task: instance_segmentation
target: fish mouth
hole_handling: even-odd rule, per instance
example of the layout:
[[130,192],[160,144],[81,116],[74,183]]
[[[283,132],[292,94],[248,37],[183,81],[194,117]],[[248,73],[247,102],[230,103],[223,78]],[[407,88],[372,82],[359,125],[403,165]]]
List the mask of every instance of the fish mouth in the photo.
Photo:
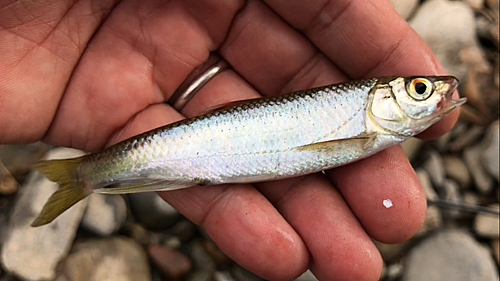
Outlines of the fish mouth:
[[436,82],[438,90],[442,96],[441,101],[437,104],[438,109],[443,110],[445,114],[449,113],[456,108],[464,104],[468,99],[464,97],[462,98],[454,99],[454,94],[457,89],[459,81],[456,77],[452,76],[443,76],[445,77],[440,77],[439,81]]

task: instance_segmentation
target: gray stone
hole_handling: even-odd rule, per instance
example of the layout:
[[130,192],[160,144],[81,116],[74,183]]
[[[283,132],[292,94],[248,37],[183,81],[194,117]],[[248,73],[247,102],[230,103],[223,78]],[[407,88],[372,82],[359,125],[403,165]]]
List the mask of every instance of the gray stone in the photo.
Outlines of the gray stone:
[[481,155],[483,150],[481,146],[468,147],[464,152],[464,159],[467,166],[473,179],[475,185],[478,190],[483,194],[489,194],[492,190],[494,183],[493,179],[484,169],[481,162]]
[[463,201],[465,204],[472,205],[480,205],[481,203],[481,201],[477,194],[473,192],[465,192],[463,195]]
[[218,271],[214,273],[214,281],[236,281],[230,276],[232,275],[228,272],[224,271]]
[[483,166],[498,182],[499,180],[499,175],[500,171],[499,160],[500,155],[499,148],[500,145],[499,140],[500,131],[499,133],[499,121],[497,120],[490,125],[487,130],[486,135],[482,143],[482,147],[481,158]]
[[443,163],[445,168],[446,176],[456,181],[462,189],[467,188],[470,184],[471,178],[468,170],[464,162],[461,158],[452,156],[443,156]]
[[213,280],[213,273],[208,271],[202,270],[196,270],[187,276],[186,281],[209,281]]
[[135,218],[139,220],[144,226],[152,230],[165,230],[176,222],[180,217],[179,212],[169,204],[162,199],[159,195],[154,192],[143,192],[145,193],[128,194],[131,210]]
[[441,156],[438,152],[434,151],[430,151],[428,154],[428,158],[423,165],[423,167],[427,173],[428,173],[433,184],[434,184],[439,187],[441,187],[444,181],[445,177],[445,171],[443,162]]
[[195,268],[202,270],[211,272],[215,272],[217,267],[216,263],[212,258],[207,252],[204,247],[203,242],[199,239],[192,242],[191,241],[189,254],[191,258]]
[[[19,197],[13,209],[5,240],[2,247],[1,259],[5,270],[22,278],[32,280],[51,279],[55,278],[55,268],[58,263],[68,252],[71,246],[87,203],[86,199],[81,201],[58,217],[51,224],[35,228],[29,226],[37,216],[48,199],[58,188],[57,184],[48,180],[37,172],[31,174],[25,186],[21,188]],[[65,148],[57,148],[47,153],[47,159],[57,159],[81,156],[82,152],[77,150]]]
[[407,157],[412,162],[419,151],[423,141],[417,138],[411,138],[401,143],[401,146]]
[[436,206],[429,205],[427,208],[427,213],[423,226],[419,229],[415,235],[417,237],[421,237],[433,230],[437,229],[442,226],[443,222],[442,213],[441,209],[440,209]]
[[174,225],[170,229],[173,235],[177,236],[182,241],[187,241],[192,239],[195,235],[197,226],[193,223],[187,219],[183,219],[179,221]]
[[151,280],[150,270],[146,254],[140,245],[130,238],[122,237],[116,237],[91,240],[75,243],[71,253],[68,257],[65,263],[61,274],[57,277],[56,281],[90,281],[113,280],[131,281],[140,280]]
[[437,199],[439,197],[438,196],[435,190],[433,189],[431,181],[429,175],[425,170],[421,168],[417,168],[416,170],[416,174],[423,188],[423,190],[427,199],[432,201]]
[[386,275],[388,280],[395,280],[401,277],[401,276],[403,272],[403,266],[399,263],[393,263],[395,264],[390,264],[387,268],[387,273]]
[[455,229],[443,231],[429,237],[413,248],[406,261],[405,268],[402,281],[440,281],[444,280],[465,281],[475,280],[476,281],[498,281],[498,274],[496,265],[489,251],[483,247],[467,232]]
[[461,49],[476,45],[475,22],[474,14],[471,8],[462,2],[452,1],[447,1],[434,0],[424,2],[416,12],[414,16],[409,23],[428,45],[441,63],[447,72],[458,77],[460,79],[464,78],[466,73],[466,65],[461,62],[457,55]]
[[235,280],[242,281],[262,281],[263,279],[261,278],[249,271],[236,264],[232,266],[231,270],[231,274]]
[[384,262],[389,263],[398,260],[401,256],[405,248],[408,244],[408,242],[407,241],[399,243],[393,244],[388,244],[373,240],[374,243],[380,253],[382,258]]
[[[480,236],[490,238],[498,238],[500,235],[500,218],[498,215],[494,215],[490,214],[481,213],[476,216],[474,223],[474,229],[476,233]],[[500,208],[499,204],[493,204],[488,207],[493,208],[498,210]]]
[[[444,196],[447,201],[459,203],[463,201],[458,184],[454,181],[450,179],[446,179],[443,183]],[[448,209],[443,211],[444,213],[445,214],[453,218],[459,218],[461,215],[461,211],[457,209]]]
[[459,134],[455,140],[450,144],[450,150],[454,152],[455,152],[459,151],[472,144],[482,135],[484,131],[483,127],[479,126],[472,126],[472,127],[466,130],[463,134]]
[[391,5],[393,6],[400,16],[404,18],[406,20],[410,17],[415,9],[418,5],[419,1],[417,0],[390,0]]
[[89,196],[89,202],[82,220],[82,226],[86,229],[100,236],[108,236],[118,231],[126,219],[127,211],[127,207],[125,201],[121,195],[107,195],[94,193]]
[[302,275],[295,279],[295,281],[316,281],[318,280],[310,270],[306,270]]
[[41,142],[36,142],[36,143],[20,145],[6,145],[0,146],[0,159],[5,166],[10,172],[19,182],[23,181],[25,176],[33,169],[34,164],[42,158],[48,150],[48,146]]

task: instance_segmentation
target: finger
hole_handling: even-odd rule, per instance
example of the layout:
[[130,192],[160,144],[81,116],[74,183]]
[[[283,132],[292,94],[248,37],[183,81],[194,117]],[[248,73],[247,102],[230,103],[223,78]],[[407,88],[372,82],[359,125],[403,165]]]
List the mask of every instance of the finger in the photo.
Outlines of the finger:
[[[114,10],[90,43],[78,66],[75,70],[51,127],[45,138],[49,143],[81,148],[87,151],[98,151],[105,145],[109,136],[124,126],[131,117],[149,105],[167,100],[177,87],[192,70],[207,59],[210,51],[218,45],[223,38],[232,18],[240,6],[237,2],[231,1],[212,3],[208,1],[153,1],[129,1],[123,2]],[[212,14],[218,20],[210,21],[196,15],[201,8],[211,10]]]
[[[301,236],[311,253],[312,261],[311,265],[316,275],[326,280],[374,280],[380,276],[381,259],[374,245],[341,196],[326,180],[317,176],[300,181],[297,179],[259,184],[259,190],[269,198]],[[302,58],[315,53],[314,48],[309,44],[262,5],[250,1],[246,10],[242,11],[233,24],[233,29],[229,34],[227,44],[222,45],[222,53],[235,68],[264,93],[271,93],[285,87],[295,88],[294,82],[308,84],[323,83],[322,79],[339,79],[340,75],[326,58],[317,55],[316,63],[307,68],[302,74],[298,74],[303,63]],[[263,42],[253,39],[259,36],[266,38]],[[295,46],[296,51],[289,51],[288,46]],[[326,76],[314,76],[320,71]],[[287,61],[294,62],[287,65]],[[259,49],[265,49],[259,53]],[[296,77],[290,81],[290,77]]]
[[[298,276],[307,268],[308,260],[308,252],[299,236],[262,194],[250,185],[224,185],[222,186],[197,187],[168,192],[159,192],[162,197],[189,219],[205,228],[208,234],[221,249],[237,262],[248,269],[267,279],[278,280],[289,280]],[[145,110],[135,117],[115,141],[117,141],[158,126],[163,122],[172,122],[182,117],[178,114],[174,113],[168,105],[154,105]],[[230,98],[233,93],[251,93],[251,88],[240,79],[236,81],[236,74],[227,71],[220,74],[199,91],[196,97],[222,96]]]
[[299,234],[307,246],[311,254],[311,269],[320,280],[378,280],[382,270],[382,259],[377,249],[341,195],[321,173],[303,177],[258,184],[258,188],[276,207]]
[[117,1],[106,1],[96,5],[91,1],[78,1],[70,5],[62,1],[1,1],[0,6],[0,131],[0,143],[21,143],[38,141],[45,134],[56,111],[59,102],[73,69],[77,63],[87,43],[114,6]]
[[[356,0],[328,1],[319,0],[309,1],[298,1],[266,0],[265,2],[288,23],[301,32],[316,46],[337,66],[351,78],[356,78],[376,77],[390,75],[431,75],[446,74],[428,47],[422,40],[397,13],[386,0],[374,0],[370,1]],[[445,133],[456,121],[459,111],[455,111],[433,126],[432,130],[427,131],[424,137],[436,137]]]
[[[264,93],[280,87],[295,88],[304,83],[311,83],[326,84],[328,80],[334,80],[339,79],[339,71],[325,58],[315,64],[320,66],[307,68],[307,73],[313,73],[312,77],[307,74],[301,77],[304,81],[289,80],[285,77],[279,77],[280,73],[286,77],[289,73],[297,73],[301,71],[300,64],[286,64],[285,61],[300,61],[303,53],[307,54],[312,47],[308,47],[296,31],[279,22],[279,19],[261,5],[250,2],[247,7],[233,23],[233,28],[228,37],[227,43],[222,46],[223,54],[228,60],[244,77],[248,81],[261,81],[259,77],[276,76],[276,85],[271,85],[272,81],[266,81],[262,84],[256,84],[255,87],[262,89]],[[338,180],[339,187],[342,191],[350,189],[349,182],[342,180],[346,178],[353,178],[358,179],[357,173],[366,173],[374,176],[379,182],[375,182],[368,178],[361,177],[358,186],[374,186],[386,193],[379,195],[400,194],[402,199],[405,195],[414,209],[391,209],[384,218],[393,222],[406,217],[405,224],[395,223],[386,227],[371,223],[372,219],[376,221],[375,214],[355,205],[367,204],[362,200],[357,200],[355,195],[347,194],[343,196],[351,196],[348,201],[354,211],[361,211],[365,213],[355,213],[366,230],[378,239],[386,242],[399,240],[410,237],[422,224],[422,216],[425,212],[425,198],[414,194],[419,194],[420,186],[413,171],[409,167],[407,159],[400,150],[393,148],[390,154],[384,153],[375,155],[369,158],[373,161],[361,161],[357,164],[353,164],[352,168],[343,173],[336,173],[335,177],[342,178]],[[266,52],[256,53],[257,45],[256,40],[251,39],[263,35],[266,39]],[[288,45],[299,46],[304,46],[304,51],[287,52]],[[281,63],[272,63],[276,68],[266,68],[267,62],[273,62],[276,57],[280,57]],[[271,198],[275,188],[260,190]],[[401,183],[397,181],[410,182],[405,188],[406,194],[401,192]],[[242,59],[238,56],[246,57],[249,63],[239,63]],[[395,173],[400,173],[401,177],[393,178]],[[322,76],[313,76],[321,70]],[[288,217],[287,218],[297,230],[298,228]],[[387,168],[380,170],[380,165]],[[286,46],[279,43],[287,42]],[[377,199],[377,204],[383,202]],[[296,34],[290,37],[290,33]],[[387,184],[382,186],[382,182]]]

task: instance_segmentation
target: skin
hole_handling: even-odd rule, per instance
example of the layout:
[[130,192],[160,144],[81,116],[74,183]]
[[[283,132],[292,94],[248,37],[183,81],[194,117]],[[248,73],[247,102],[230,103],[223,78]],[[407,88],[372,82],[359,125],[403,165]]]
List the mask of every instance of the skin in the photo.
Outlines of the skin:
[[[97,1],[83,0],[75,2],[52,0],[38,2],[0,0],[0,127],[0,143],[9,144],[39,141],[95,152],[124,139],[159,126],[198,114],[208,107],[234,100],[276,95],[288,92],[352,79],[390,75],[436,75],[445,73],[426,45],[385,0],[321,0],[301,1],[289,0],[247,1],[226,0],[220,1]],[[188,218],[203,227],[220,248],[241,265],[266,279],[285,280],[295,278],[309,267],[320,280],[378,280],[382,267],[382,260],[371,238],[387,243],[397,243],[409,238],[422,226],[426,211],[425,197],[413,170],[400,147],[395,146],[367,159],[321,174],[254,185],[245,184],[192,188],[159,194]],[[234,68],[217,76],[200,91],[180,113],[164,103],[188,74],[216,49]],[[422,134],[423,139],[437,137],[451,128],[459,114],[455,111]],[[383,199],[391,199],[394,206],[387,210],[382,203]]]

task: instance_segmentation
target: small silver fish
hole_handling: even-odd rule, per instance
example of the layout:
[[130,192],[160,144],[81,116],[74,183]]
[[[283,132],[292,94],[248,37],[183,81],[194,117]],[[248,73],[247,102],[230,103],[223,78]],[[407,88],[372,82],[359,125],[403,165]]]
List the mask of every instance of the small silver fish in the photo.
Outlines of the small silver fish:
[[202,185],[214,185],[228,183],[244,183],[282,179],[308,174],[331,168],[364,158],[416,135],[465,102],[465,98],[453,100],[452,95],[459,81],[452,76],[429,76],[425,77],[392,77],[376,78],[321,87],[293,93],[277,97],[246,101],[206,114],[167,125],[128,139],[110,147],[102,152],[72,159],[44,161],[35,166],[50,180],[59,183],[60,189],[51,196],[32,226],[39,226],[50,222],[67,209],[93,192],[111,194],[171,190]]

